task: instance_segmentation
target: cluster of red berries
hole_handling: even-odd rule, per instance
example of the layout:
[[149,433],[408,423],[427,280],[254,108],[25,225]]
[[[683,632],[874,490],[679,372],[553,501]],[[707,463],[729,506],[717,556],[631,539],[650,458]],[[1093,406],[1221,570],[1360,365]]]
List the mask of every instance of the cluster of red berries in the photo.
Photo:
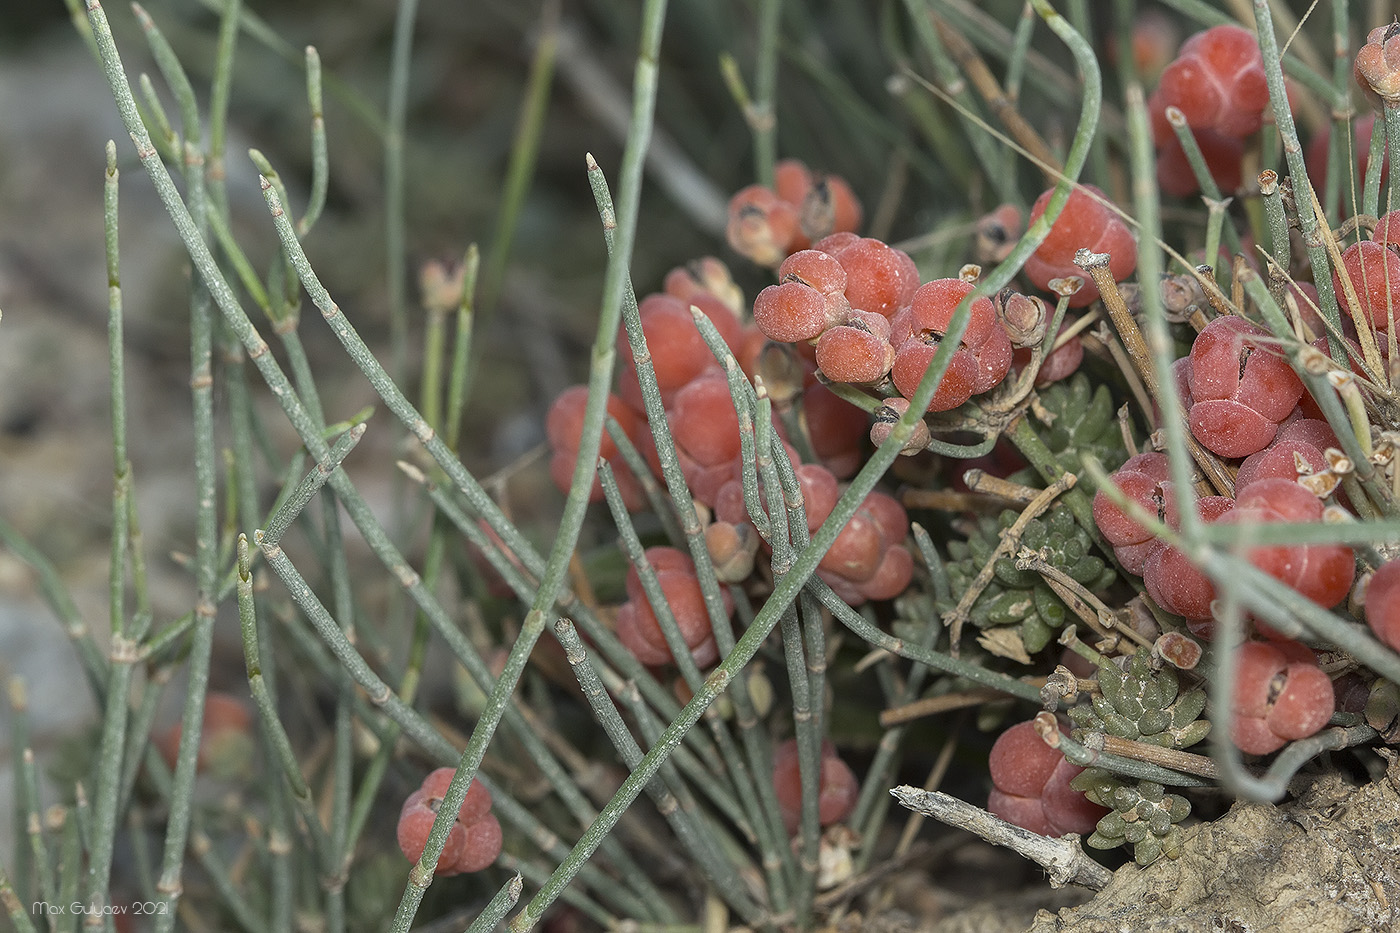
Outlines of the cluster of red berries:
[[1012,725],[998,737],[989,755],[989,769],[994,786],[989,795],[987,809],[1001,819],[1042,835],[1057,837],[1069,833],[1088,835],[1108,810],[1088,800],[1083,792],[1070,788],[1070,781],[1084,769],[1070,763],[1059,750],[1053,748],[1042,739],[1031,720]]
[[[770,341],[796,345],[799,354],[810,348],[817,371],[829,382],[879,387],[889,385],[906,399],[911,398],[950,327],[955,309],[975,288],[964,278],[941,278],[920,284],[918,269],[906,253],[879,240],[838,232],[784,258],[779,266],[779,282],[762,290],[754,301],[754,322]],[[999,385],[1011,369],[1014,349],[1037,343],[1043,335],[1044,303],[1008,290],[993,300],[984,296],[971,301],[968,325],[929,406],[930,411],[948,411]],[[1125,279],[1136,266],[1136,246],[1126,225],[1106,206],[1096,189],[1076,188],[1046,240],[1024,267],[1026,278],[1043,290],[1054,280],[1081,273],[1073,261],[1076,250],[1085,247],[1109,254],[1114,279]],[[1041,370],[1042,384],[1072,374],[1083,354],[1077,339],[1067,342],[1054,366]],[[1037,309],[1039,329],[1009,322],[1008,311],[1019,304]],[[1070,299],[1073,306],[1085,306],[1099,295],[1088,283]],[[1040,217],[1050,196],[1049,190],[1037,201],[1031,218]]]
[[[649,547],[644,554],[652,568],[682,637],[697,666],[704,667],[716,661],[718,652],[710,620],[694,565],[689,556],[674,547]],[[654,666],[671,662],[673,657],[658,619],[643,589],[640,577],[634,568],[628,567],[625,584],[629,599],[617,610],[616,633],[623,645],[644,664]],[[732,611],[732,599],[724,592],[726,611]]]
[[1188,391],[1182,394],[1193,436],[1208,449],[1224,458],[1244,458],[1267,447],[1277,434],[1279,424],[1293,413],[1303,394],[1303,384],[1279,350],[1276,341],[1267,331],[1239,317],[1223,316],[1211,321],[1196,337],[1186,364],[1181,364]]
[[[550,474],[557,487],[568,492],[577,459],[588,392],[587,385],[577,385],[564,390],[553,402],[546,418],[546,435],[551,449]],[[600,442],[600,457],[614,467],[614,475],[623,498],[630,510],[640,509],[645,501],[638,479],[626,468],[616,444],[605,431]],[[620,426],[634,445],[639,441],[643,422],[614,394],[607,399],[607,412]],[[600,501],[604,495],[600,481],[595,477],[589,501]]]
[[1148,103],[1154,140],[1158,150],[1158,182],[1164,192],[1180,197],[1197,192],[1199,185],[1167,116],[1167,108],[1176,108],[1184,117],[1218,186],[1228,195],[1240,187],[1245,138],[1260,128],[1269,99],[1259,44],[1253,33],[1242,27],[1226,23],[1195,34],[1183,44],[1176,59],[1166,67]]
[[[913,571],[913,557],[904,543],[909,531],[909,521],[904,507],[888,494],[875,490],[868,495],[837,537],[817,568],[817,574],[851,605],[858,605],[868,600],[888,600],[900,595],[911,582]],[[805,506],[809,533],[814,533],[830,514],[841,494],[838,480],[831,470],[820,464],[802,464],[795,467]],[[725,485],[715,503],[714,514],[717,523],[745,529],[744,536],[756,538],[744,502],[742,485],[736,478]]]
[[[818,787],[818,822],[823,827],[845,820],[854,809],[859,791],[859,784],[852,770],[838,755],[833,744],[828,740],[823,740],[821,751],[821,769]],[[796,739],[790,739],[775,747],[773,763],[773,786],[784,824],[789,834],[795,834],[800,826],[802,792],[798,748]]]
[[[1326,724],[1335,707],[1331,684],[1306,646],[1281,639],[1261,623],[1256,629],[1271,641],[1246,644],[1237,671],[1237,695],[1251,698],[1250,704],[1235,703],[1235,740],[1242,750],[1259,755],[1275,750],[1287,740],[1309,736]],[[1263,524],[1321,521],[1324,507],[1320,498],[1296,480],[1295,458],[1321,457],[1315,444],[1331,433],[1324,423],[1300,418],[1281,431],[1278,446],[1256,454],[1241,467],[1235,497],[1205,496],[1195,500],[1202,521],[1226,524]],[[1094,519],[1126,571],[1141,574],[1149,596],[1161,607],[1183,617],[1193,633],[1207,639],[1213,634],[1215,589],[1210,579],[1180,551],[1155,538],[1099,490],[1093,505]],[[1355,556],[1349,547],[1338,544],[1255,545],[1245,555],[1255,566],[1324,607],[1332,608],[1348,596],[1355,576]],[[1179,523],[1179,514],[1165,454],[1150,452],[1132,457],[1110,478],[1123,494],[1174,529]],[[1267,687],[1281,672],[1307,686],[1285,696],[1280,692],[1284,679]]]
[[[1125,571],[1141,575],[1149,595],[1163,608],[1183,617],[1196,635],[1209,638],[1213,627],[1214,585],[1180,551],[1155,538],[1100,490],[1095,497],[1093,511],[1097,526],[1112,546]],[[1279,468],[1279,457],[1251,469],[1255,477],[1237,488],[1235,497],[1203,496],[1196,499],[1197,513],[1205,523],[1252,524],[1322,521],[1324,505],[1312,491],[1289,476],[1262,475],[1267,467]],[[1338,604],[1349,594],[1355,573],[1355,557],[1350,548],[1335,543],[1256,546],[1246,551],[1250,563],[1328,609]],[[1131,457],[1110,479],[1126,497],[1173,529],[1179,527],[1179,514],[1165,454],[1150,452]],[[1302,436],[1326,428],[1325,424],[1303,420],[1297,432],[1287,431],[1277,450],[1291,457],[1290,451],[1316,447]]]
[[762,266],[776,267],[789,255],[833,233],[857,230],[862,220],[862,207],[847,182],[838,176],[813,173],[799,160],[788,159],[777,162],[774,171],[774,189],[755,184],[740,190],[731,200],[726,235],[730,246],[739,254]]
[[[491,812],[492,796],[481,782],[473,779],[451,828],[435,868],[435,875],[445,876],[479,871],[491,865],[500,854],[503,840],[500,824]],[[455,771],[453,767],[438,768],[426,776],[419,789],[410,794],[402,806],[397,831],[397,840],[404,855],[415,864],[421,859],[434,821]]]

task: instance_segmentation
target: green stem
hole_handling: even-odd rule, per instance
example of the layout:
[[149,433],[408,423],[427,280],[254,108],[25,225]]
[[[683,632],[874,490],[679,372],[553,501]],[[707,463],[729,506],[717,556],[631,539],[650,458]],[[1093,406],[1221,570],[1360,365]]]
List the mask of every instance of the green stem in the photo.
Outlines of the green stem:
[[413,35],[418,0],[398,0],[394,29],[386,111],[383,155],[384,159],[386,278],[389,309],[392,372],[401,380],[406,374],[408,345],[406,261],[405,160],[405,140],[408,90],[412,58]]
[[749,119],[754,139],[755,174],[758,184],[771,188],[774,184],[774,171],[777,149],[777,120],[776,95],[779,28],[781,20],[782,0],[760,0],[756,35],[757,49],[754,73],[754,95]]

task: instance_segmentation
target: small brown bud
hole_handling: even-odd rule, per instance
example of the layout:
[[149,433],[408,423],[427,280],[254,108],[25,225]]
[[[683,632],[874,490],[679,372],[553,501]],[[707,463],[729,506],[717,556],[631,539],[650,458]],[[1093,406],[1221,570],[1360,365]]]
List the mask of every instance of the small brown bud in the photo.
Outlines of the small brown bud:
[[1173,666],[1181,670],[1193,670],[1201,659],[1203,652],[1199,642],[1179,632],[1167,632],[1160,636],[1154,644],[1154,653]]
[[752,573],[759,544],[759,538],[753,526],[747,523],[737,524],[716,520],[705,528],[705,540],[717,578],[723,583],[737,583],[743,581]]
[[1380,109],[1386,103],[1400,102],[1400,22],[1394,22],[1388,25],[1375,28],[1368,35],[1367,42],[1357,54],[1354,65],[1354,79],[1376,109]]
[[1046,284],[1048,289],[1061,297],[1070,297],[1084,287],[1085,279],[1080,276],[1067,276],[1053,279]]
[[1049,319],[1049,310],[1045,302],[1039,298],[1005,290],[997,298],[996,305],[999,316],[1013,347],[1038,347],[1044,339]]
[[775,406],[785,406],[803,391],[805,372],[804,366],[791,345],[768,341],[759,353],[757,370],[759,378]]

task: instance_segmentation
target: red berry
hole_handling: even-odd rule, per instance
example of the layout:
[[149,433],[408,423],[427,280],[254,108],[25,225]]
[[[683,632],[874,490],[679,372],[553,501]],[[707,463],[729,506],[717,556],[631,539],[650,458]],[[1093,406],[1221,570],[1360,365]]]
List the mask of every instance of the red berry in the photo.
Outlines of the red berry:
[[769,339],[784,343],[814,340],[835,323],[828,316],[828,304],[826,296],[811,286],[795,279],[766,287],[756,296],[753,311],[755,324]]
[[[693,564],[688,556],[673,547],[653,547],[646,550],[646,558],[652,566],[666,602],[671,610],[683,639],[698,666],[708,665],[718,657],[709,615]],[[647,599],[637,572],[630,567],[625,580],[629,599],[617,612],[617,634],[619,639],[644,664],[655,666],[672,661],[672,656],[660,623]],[[725,596],[726,611],[733,610],[727,592]]]
[[[1177,549],[1159,541],[1149,553],[1143,565],[1142,578],[1150,597],[1166,610],[1181,616],[1189,621],[1204,622],[1212,619],[1211,604],[1215,597],[1214,586],[1210,579]],[[1217,520],[1230,513],[1229,500],[1222,497],[1207,497],[1196,500],[1198,515],[1207,523]],[[1208,629],[1197,625],[1192,632],[1208,638]],[[1164,503],[1170,500],[1170,495],[1164,495]]]
[[889,341],[890,320],[873,312],[853,311],[847,321],[824,332],[816,347],[817,364],[822,373],[833,382],[863,384],[872,384],[884,379],[893,364],[894,350]]
[[1303,393],[1302,382],[1277,349],[1276,343],[1266,331],[1240,318],[1230,316],[1214,319],[1197,335],[1191,351],[1190,383],[1192,399],[1189,415],[1191,431],[1201,444],[1222,457],[1243,457],[1261,450],[1275,437],[1278,423],[1288,416]]
[[[546,434],[552,450],[550,469],[551,477],[562,493],[570,492],[588,394],[587,385],[577,385],[564,390],[552,403],[546,419]],[[605,429],[601,439],[599,456],[616,466],[615,477],[629,509],[641,508],[644,500],[640,485],[627,467],[621,465],[621,454]],[[618,396],[610,394],[606,402],[607,414],[614,418],[635,444],[640,433],[640,425],[635,414]],[[589,501],[600,501],[603,496],[601,482],[595,478]]]
[[663,291],[687,302],[694,302],[698,299],[708,296],[720,302],[733,315],[740,314],[744,306],[742,290],[735,284],[728,268],[721,260],[711,256],[705,256],[674,268],[668,272],[664,280]]
[[[418,862],[422,857],[436,814],[440,799],[431,799],[420,789],[412,794],[406,801],[401,811],[397,829],[397,841],[405,857],[412,862]],[[435,874],[442,875],[455,873],[454,868],[465,848],[465,829],[459,822],[453,822],[435,868]]]
[[1069,787],[1069,781],[1084,769],[1068,762],[1060,752],[1046,744],[1037,733],[1033,722],[1021,722],[1007,729],[996,741],[989,756],[989,767],[994,786],[988,801],[988,810],[1002,819],[1042,835],[1059,836],[1071,832],[1087,835],[1108,810],[1088,801],[1084,794]]
[[866,512],[858,511],[846,524],[820,562],[819,569],[839,576],[851,582],[861,582],[869,579],[878,567],[882,556],[883,544],[879,527]]
[[837,233],[820,241],[812,247],[835,256],[846,271],[847,279],[845,295],[852,308],[882,314],[888,318],[910,301],[919,284],[918,268],[906,253],[877,239],[855,237]]
[[729,202],[726,237],[730,246],[737,252],[761,266],[776,267],[795,248],[801,248],[798,243],[805,240],[801,230],[797,207],[783,200],[770,189],[756,185],[741,189]]
[[492,814],[488,813],[473,823],[464,825],[463,841],[461,851],[450,871],[441,874],[471,873],[482,870],[494,863],[499,856],[503,845],[503,834],[498,819]]
[[778,161],[774,167],[774,190],[779,198],[793,205],[800,205],[810,190],[813,182],[812,173],[802,161],[790,158]]
[[[1010,367],[1012,347],[991,300],[984,296],[974,299],[969,307],[969,319],[959,347],[929,408],[933,411],[949,410],[963,403],[972,395],[987,391],[1002,381]],[[931,281],[919,287],[912,297],[907,322],[911,335],[898,350],[892,372],[896,386],[906,398],[911,397],[927,369],[928,363],[950,326],[957,306],[974,288],[965,280],[948,278]],[[902,332],[906,322],[902,314],[897,321]]]
[[[1238,190],[1242,183],[1242,163],[1245,145],[1241,139],[1206,129],[1196,129],[1192,132],[1212,178],[1221,191],[1227,195]],[[1163,193],[1176,197],[1189,197],[1200,190],[1199,182],[1175,133],[1168,129],[1169,137],[1159,144],[1157,155],[1157,179]],[[1150,108],[1156,96],[1148,101]]]
[[[1081,248],[1110,255],[1109,269],[1115,280],[1121,281],[1131,274],[1136,265],[1136,243],[1128,227],[1099,199],[1104,197],[1103,192],[1093,186],[1077,186],[1071,192],[1069,198],[1047,237],[1022,268],[1025,276],[1039,288],[1046,289],[1052,279],[1074,276],[1084,279],[1084,286],[1069,299],[1069,307],[1084,307],[1099,297],[1099,292],[1085,271],[1074,264],[1075,253]],[[1042,216],[1054,189],[1043,192],[1033,206],[1030,217],[1032,224]]]
[[901,545],[894,545],[884,551],[880,561],[871,577],[857,585],[857,589],[865,600],[878,601],[894,599],[903,594],[912,580],[914,568],[913,557],[907,548]]
[[[859,784],[853,772],[839,757],[830,741],[823,740],[821,752],[821,772],[818,784],[818,817],[820,825],[825,826],[844,820],[854,809],[859,790]],[[795,833],[800,824],[802,800],[800,764],[796,739],[789,739],[774,749],[773,780],[774,790],[785,825],[790,833]]]
[[[804,389],[802,397],[802,412],[809,433],[813,451],[824,465],[839,478],[846,478],[854,474],[864,463],[864,441],[869,425],[868,415],[861,409],[841,398],[825,386],[815,382]],[[885,319],[874,316],[879,322]]]
[[[245,775],[252,764],[254,751],[252,731],[252,716],[246,702],[232,694],[212,690],[206,693],[195,769],[200,773],[209,772],[220,778],[232,778]],[[156,739],[157,748],[168,766],[173,770],[176,764],[183,726],[177,721]]]
[[837,479],[831,470],[819,464],[801,464],[795,468],[805,505],[809,532],[814,533],[830,514],[839,498],[840,490]]
[[[1180,32],[1175,22],[1159,10],[1149,9],[1135,15],[1131,32],[1131,50],[1135,67],[1142,79],[1149,82],[1157,78],[1175,54],[1180,42]],[[1119,51],[1113,35],[1109,35],[1109,47],[1111,55],[1116,61]]]
[[1375,109],[1381,109],[1384,103],[1394,103],[1400,99],[1400,28],[1393,25],[1375,27],[1368,35],[1366,43],[1358,53],[1354,63],[1354,79]]
[[1286,742],[1311,736],[1325,726],[1336,707],[1332,683],[1317,665],[1310,651],[1297,643],[1247,642],[1239,647],[1233,700],[1231,734],[1237,746],[1248,754],[1268,754],[1282,747]]
[[[490,792],[480,781],[473,779],[458,813],[457,820],[465,824],[472,824],[491,811],[492,799]],[[443,767],[430,772],[424,780],[420,788],[426,797],[441,799],[445,797],[447,789],[456,771],[453,767]]]
[[[1041,366],[1035,377],[1035,387],[1042,388],[1069,377],[1079,369],[1084,356],[1084,348],[1080,337],[1076,334],[1054,349],[1042,360]],[[1020,373],[1031,362],[1032,349],[1023,347],[1013,350],[1012,367]],[[1062,324],[1059,333],[1063,332],[1075,322],[1068,317]]]
[[831,254],[814,249],[805,249],[794,253],[787,257],[779,267],[778,276],[782,281],[798,281],[808,285],[824,295],[843,295],[847,282],[846,271],[839,261]]
[[[668,407],[677,391],[704,371],[719,369],[717,361],[699,333],[687,302],[668,294],[654,294],[644,297],[639,306],[639,314],[663,404]],[[645,411],[629,343],[625,334],[619,334],[619,353],[622,364],[617,394],[636,412]],[[706,303],[702,308],[730,348],[738,345],[743,331],[734,315],[717,303]]]
[[[501,851],[502,835],[498,820],[490,813],[491,799],[489,792],[479,781],[473,780],[449,833],[435,868],[435,874],[444,876],[481,870],[495,861]],[[421,787],[407,798],[401,809],[397,832],[399,846],[410,861],[417,862],[421,859],[432,826],[455,769],[449,767],[435,770],[426,777]]]
[[[1147,529],[1131,518],[1102,490],[1098,490],[1093,501],[1093,515],[1097,526],[1129,572],[1140,574],[1148,553],[1139,546],[1155,540]],[[1170,472],[1166,454],[1149,452],[1131,457],[1109,479],[1130,499],[1158,518],[1164,518],[1165,503],[1162,487]],[[1119,551],[1124,548],[1136,548],[1131,551]]]
[[[1355,557],[1350,548],[1336,544],[1259,545],[1248,549],[1247,556],[1252,564],[1326,608],[1331,608],[1345,598],[1351,587],[1355,573]],[[1313,493],[1293,480],[1282,478],[1263,478],[1237,489],[1237,506],[1230,515],[1222,517],[1221,521],[1228,524],[1294,522],[1316,522],[1322,519],[1323,506]]]
[[1381,242],[1361,241],[1347,248],[1342,255],[1342,268],[1345,272],[1345,279],[1338,269],[1333,272],[1333,283],[1344,321],[1350,316],[1353,305],[1346,291],[1348,283],[1355,292],[1360,313],[1377,330],[1387,331],[1400,311],[1400,255]]
[[1040,737],[1031,721],[1016,723],[998,737],[989,755],[989,770],[995,786],[1008,794],[1024,797],[1038,797],[1058,764],[1065,757],[1057,750],[1052,748]]
[[835,232],[849,232],[857,229],[862,219],[862,206],[846,181],[839,176],[812,173],[800,160],[786,159],[775,164],[775,190],[780,198],[797,208],[803,234],[806,239],[816,240]]
[[1400,560],[1394,560],[1381,565],[1372,576],[1366,590],[1365,603],[1366,621],[1378,638],[1393,649],[1400,651]]
[[1259,129],[1269,98],[1258,41],[1252,32],[1242,27],[1226,24],[1197,33],[1184,43],[1176,59],[1163,71],[1156,94],[1163,108],[1171,106],[1181,110],[1193,130],[1210,130],[1226,136],[1241,138]]
[[[979,379],[979,369],[976,359],[964,348],[960,348],[953,355],[935,393],[928,406],[929,411],[946,411],[958,407],[970,398]],[[928,368],[929,363],[938,348],[936,338],[932,344],[916,337],[909,340],[897,350],[891,372],[896,388],[906,398],[912,398]]]
[[1324,448],[1337,446],[1338,442],[1330,426],[1324,420],[1304,418],[1293,421],[1281,427],[1273,442],[1265,449],[1249,456],[1241,463],[1236,479],[1236,490],[1243,489],[1258,480],[1268,478],[1281,478],[1293,481],[1300,475],[1300,466],[1312,472],[1320,472],[1328,467],[1322,452]]

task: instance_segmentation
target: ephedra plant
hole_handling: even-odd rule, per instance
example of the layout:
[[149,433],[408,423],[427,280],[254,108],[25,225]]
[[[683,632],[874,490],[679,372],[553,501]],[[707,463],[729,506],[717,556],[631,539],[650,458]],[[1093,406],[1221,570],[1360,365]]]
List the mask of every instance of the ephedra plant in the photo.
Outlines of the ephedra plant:
[[[709,11],[747,39],[722,48],[723,107],[746,127],[724,226],[706,257],[668,256],[641,206],[670,24],[694,4],[601,5],[640,16],[626,143],[616,170],[579,150],[578,193],[590,192],[601,226],[587,236],[605,266],[584,382],[557,394],[537,421],[544,453],[490,477],[465,467],[464,411],[486,392],[476,313],[500,295],[541,132],[562,11],[547,3],[491,253],[422,269],[423,335],[405,314],[405,139],[417,4],[399,3],[383,129],[390,324],[387,349],[365,343],[363,310],[341,304],[313,267],[338,128],[327,122],[323,87],[374,110],[305,51],[312,148],[307,204],[264,152],[253,150],[268,220],[246,243],[231,222],[225,143],[240,48],[283,46],[267,23],[237,2],[220,2],[207,94],[151,14],[135,9],[165,90],[127,75],[106,9],[95,0],[73,14],[98,56],[129,138],[105,154],[114,456],[110,626],[80,619],[47,560],[4,524],[4,544],[34,566],[83,663],[102,714],[91,749],[56,788],[26,747],[22,689],[14,694],[20,836],[0,890],[19,929],[120,925],[261,930],[570,925],[627,930],[810,929],[879,908],[879,891],[917,856],[918,821],[891,818],[895,784],[948,782],[976,808],[901,787],[898,800],[1001,841],[1065,835],[1076,870],[1051,876],[1101,889],[1109,872],[1079,851],[1078,838],[1123,873],[1181,857],[1222,798],[1280,801],[1304,767],[1379,773],[1400,713],[1400,481],[1394,309],[1400,296],[1400,180],[1387,174],[1387,153],[1400,146],[1400,28],[1354,20],[1335,3],[1329,29],[1256,2],[1251,24],[1195,0],[1091,21],[1086,4],[978,5],[938,0],[851,11],[890,81],[871,101],[813,46],[839,26],[797,3],[766,0]],[[119,166],[146,173],[189,255],[194,490],[189,612],[172,620],[152,611],[125,417]],[[824,135],[886,160],[863,175],[832,171],[784,105],[817,109]],[[324,387],[331,368],[358,370],[389,414],[338,415]],[[512,487],[546,475],[559,490],[557,519],[520,521]],[[247,688],[208,689],[221,629],[239,633]],[[325,326],[341,352],[313,366],[301,334]],[[393,516],[365,487],[396,458]],[[157,730],[160,695],[180,685],[181,724]],[[643,257],[673,271],[650,282],[633,277]],[[972,774],[948,775],[958,746],[971,750]],[[356,448],[373,431],[395,442]]]

